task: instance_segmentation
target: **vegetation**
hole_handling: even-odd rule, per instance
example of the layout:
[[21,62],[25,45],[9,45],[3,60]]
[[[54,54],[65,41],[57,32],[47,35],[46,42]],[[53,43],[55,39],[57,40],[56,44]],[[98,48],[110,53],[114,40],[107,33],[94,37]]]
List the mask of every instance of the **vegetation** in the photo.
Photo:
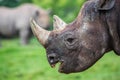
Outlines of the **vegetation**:
[[0,49],[0,80],[120,80],[120,76],[119,78],[120,72],[120,57],[115,55],[113,52],[111,52],[107,54],[105,54],[103,58],[99,60],[96,64],[87,70],[83,72],[71,74],[62,74],[57,71],[57,69],[58,67],[54,69],[51,68],[47,61],[45,53],[45,49],[39,44],[37,40],[33,38],[32,40],[31,38],[31,42],[29,45],[25,46],[19,45],[19,41],[18,39],[10,40],[2,40],[3,45]]
[[40,7],[44,8],[45,9],[51,9],[52,11],[52,15],[51,13],[52,16],[51,17],[55,14],[59,16],[64,20],[68,22],[72,22],[70,21],[74,20],[78,13],[81,6],[84,2],[86,0],[73,0],[75,1],[69,0],[0,0],[0,6],[15,7],[20,5],[24,3],[31,3],[39,6]]
[[52,15],[55,14],[59,16],[64,20],[68,22],[70,22],[75,19],[76,15],[77,16],[80,9],[82,5],[85,1],[86,0],[73,0],[75,1],[71,0],[43,0],[45,1],[41,0],[33,0],[33,3],[43,7],[45,8],[49,8],[52,9]]
[[33,1],[31,0],[0,0],[0,6],[15,7],[23,3],[31,3]]
[[[35,38],[32,38],[30,44],[26,46],[19,45],[19,40],[17,39],[8,40],[6,39],[2,40],[2,46],[0,49],[0,80],[120,80],[120,57],[115,55],[113,52],[111,52],[107,54],[105,54],[103,58],[102,58],[93,66],[87,70],[83,72],[71,74],[62,74],[57,71],[58,66],[57,64],[57,68],[53,69],[50,66],[47,61],[46,57],[45,50],[38,42]],[[46,9],[50,8],[52,11],[52,15],[55,14],[61,17],[61,18],[67,22],[72,22],[70,21],[74,20],[77,15],[82,4],[85,0],[44,0],[0,0],[0,5],[3,6],[14,7],[19,5],[23,3],[29,2],[42,7]]]

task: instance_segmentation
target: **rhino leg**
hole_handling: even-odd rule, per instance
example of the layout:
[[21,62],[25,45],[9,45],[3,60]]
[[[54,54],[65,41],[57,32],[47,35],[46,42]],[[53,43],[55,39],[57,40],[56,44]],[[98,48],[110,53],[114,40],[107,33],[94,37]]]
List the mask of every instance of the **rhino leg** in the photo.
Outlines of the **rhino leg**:
[[23,46],[24,45],[28,44],[29,40],[28,42],[29,38],[29,29],[27,28],[25,29],[21,29],[19,34],[20,36],[20,42]]

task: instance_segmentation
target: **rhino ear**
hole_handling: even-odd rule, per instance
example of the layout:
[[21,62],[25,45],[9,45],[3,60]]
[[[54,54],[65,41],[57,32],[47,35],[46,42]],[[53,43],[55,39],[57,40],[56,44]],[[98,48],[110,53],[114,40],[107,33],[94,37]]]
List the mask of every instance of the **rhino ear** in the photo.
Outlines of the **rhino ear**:
[[39,10],[36,10],[35,12],[36,16],[39,16],[40,14]]
[[53,26],[55,30],[61,30],[65,28],[67,24],[57,16],[55,14],[53,17]]
[[109,10],[113,8],[115,4],[115,0],[97,0],[98,10]]

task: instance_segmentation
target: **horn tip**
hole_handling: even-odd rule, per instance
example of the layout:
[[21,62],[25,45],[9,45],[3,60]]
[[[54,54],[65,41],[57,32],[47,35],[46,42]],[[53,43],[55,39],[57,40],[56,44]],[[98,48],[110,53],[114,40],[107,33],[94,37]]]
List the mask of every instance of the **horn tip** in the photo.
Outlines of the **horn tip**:
[[57,15],[53,15],[54,20],[55,18],[59,18],[58,17]]
[[30,18],[30,21],[31,23],[35,21],[34,20],[31,16]]
[[33,24],[34,25],[37,23],[35,21],[31,16],[30,21],[30,23],[33,28]]

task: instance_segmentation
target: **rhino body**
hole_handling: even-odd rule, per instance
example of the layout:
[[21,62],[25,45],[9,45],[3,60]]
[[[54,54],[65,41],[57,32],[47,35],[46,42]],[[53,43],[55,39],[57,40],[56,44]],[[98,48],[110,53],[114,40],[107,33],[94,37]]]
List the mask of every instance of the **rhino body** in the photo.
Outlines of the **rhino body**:
[[36,6],[32,4],[24,4],[18,7],[14,8],[0,7],[0,35],[3,37],[15,37],[15,35],[19,35],[20,39],[20,43],[24,45],[25,44],[27,44],[29,40],[29,36],[31,35],[30,26],[30,18],[32,17],[36,18],[36,21],[40,23],[39,24],[43,25],[44,30],[45,29],[49,27],[49,15],[47,11],[48,10],[43,10],[43,9]]
[[[71,23],[67,24],[60,19],[59,17],[55,16],[54,17],[54,30],[52,31],[47,31],[40,28],[34,20],[32,20],[32,24],[31,26],[33,31],[35,35],[39,41],[44,47],[46,49],[48,61],[53,68],[59,61],[61,63],[59,68],[59,72],[64,73],[71,73],[80,72],[85,70],[92,66],[94,64],[106,53],[113,50],[117,55],[120,55],[120,0],[87,0],[83,5],[76,19]],[[46,34],[46,36],[42,36]]]

